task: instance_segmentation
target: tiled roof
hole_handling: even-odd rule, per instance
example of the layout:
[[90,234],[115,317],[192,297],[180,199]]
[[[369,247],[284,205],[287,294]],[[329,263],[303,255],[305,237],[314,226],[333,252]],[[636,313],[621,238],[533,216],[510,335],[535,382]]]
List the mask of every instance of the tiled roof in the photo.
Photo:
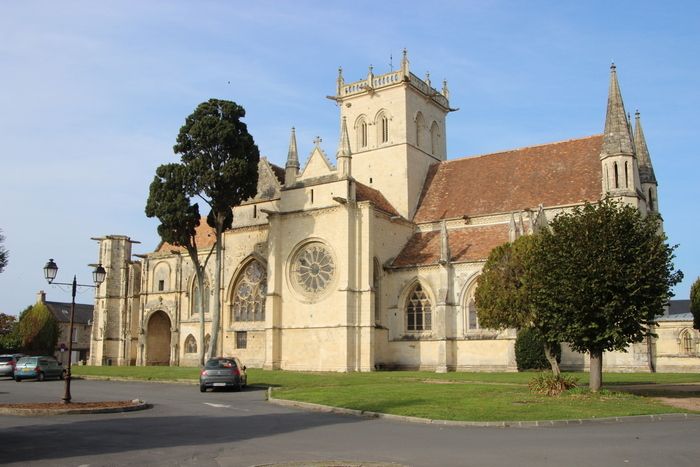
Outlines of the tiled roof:
[[[205,249],[211,247],[215,242],[215,230],[207,224],[207,217],[201,217],[199,226],[196,229],[196,235],[195,240],[197,247]],[[174,250],[179,251],[187,251],[184,247],[175,246],[167,242],[162,242],[156,250],[158,252],[169,252]]]
[[599,157],[603,138],[601,134],[584,138],[523,148],[497,153],[442,162],[432,166],[429,170],[414,221],[418,223],[445,219],[521,210],[525,208],[533,208],[541,204],[548,206],[575,204],[585,200],[593,202],[601,198],[601,165]]
[[[509,227],[506,223],[494,225],[469,227],[448,230],[449,247],[451,256],[451,261],[458,262],[485,260],[492,249],[509,241]],[[392,266],[397,267],[437,264],[440,258],[441,241],[440,236],[440,230],[430,232],[417,232],[409,240],[399,255],[393,261]]]
[[395,208],[391,204],[384,196],[381,192],[375,189],[358,182],[356,182],[356,201],[370,201],[379,209],[393,215],[399,215]]
[[[58,322],[69,323],[70,321],[70,315],[71,303],[47,301],[45,303]],[[88,324],[88,322],[92,320],[94,307],[93,305],[75,303],[74,320],[74,324]]]

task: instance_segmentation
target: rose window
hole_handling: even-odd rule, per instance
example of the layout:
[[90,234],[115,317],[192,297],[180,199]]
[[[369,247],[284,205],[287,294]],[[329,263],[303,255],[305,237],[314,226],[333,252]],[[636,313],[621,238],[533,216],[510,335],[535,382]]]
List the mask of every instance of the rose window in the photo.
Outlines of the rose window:
[[302,292],[313,295],[318,295],[326,290],[333,278],[335,273],[335,267],[333,259],[328,249],[322,243],[312,243],[303,247],[297,254],[293,262],[292,271],[292,275],[296,287]]

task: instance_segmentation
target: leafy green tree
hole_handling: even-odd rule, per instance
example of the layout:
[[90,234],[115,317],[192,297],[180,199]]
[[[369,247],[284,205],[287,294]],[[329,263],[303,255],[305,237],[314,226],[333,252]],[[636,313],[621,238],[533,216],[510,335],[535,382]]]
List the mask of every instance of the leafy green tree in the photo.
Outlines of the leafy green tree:
[[19,322],[19,333],[21,340],[21,345],[23,350],[31,354],[43,354],[52,355],[56,347],[60,332],[58,322],[45,304],[38,303],[33,306],[28,308],[21,314]]
[[7,265],[9,261],[9,253],[2,245],[3,241],[4,243],[5,238],[2,234],[2,230],[0,228],[0,273],[2,273]]
[[673,270],[674,248],[667,245],[665,236],[660,229],[660,217],[653,215],[643,217],[637,209],[607,199],[598,204],[587,204],[556,217],[550,224],[551,230],[542,232],[541,241],[536,245],[533,275],[538,282],[533,299],[541,319],[546,322],[559,342],[568,342],[574,351],[590,353],[590,390],[598,391],[602,383],[602,356],[604,351],[625,351],[629,344],[643,341],[648,336],[652,336],[657,317],[663,313],[663,308],[672,295],[671,288],[682,279],[682,272]]
[[543,338],[544,352],[555,377],[561,375],[555,349],[559,346],[556,336],[546,320],[542,319],[532,298],[538,283],[532,276],[533,263],[536,259],[533,253],[539,241],[539,235],[522,236],[512,243],[507,243],[492,250],[479,278],[475,296],[475,303],[478,310],[480,326],[487,328],[498,329],[514,328],[518,329],[535,328]]
[[691,287],[690,294],[690,309],[692,313],[694,318],[693,323],[693,328],[700,330],[700,276],[695,281]]
[[[197,203],[192,204],[187,193],[192,191],[191,177],[184,165],[174,163],[159,166],[156,170],[156,174],[150,186],[145,212],[148,217],[157,217],[161,223],[158,227],[158,232],[162,240],[176,246],[185,248],[193,264],[197,282],[200,291],[204,291],[205,275],[205,269],[213,251],[211,247],[203,262],[200,258],[196,241],[196,229],[200,223],[199,207]],[[203,293],[195,294],[195,306],[199,311],[200,333],[199,344],[199,358],[200,364],[204,364],[205,353],[204,302]]]
[[245,115],[245,110],[234,102],[215,99],[211,99],[198,106],[192,114],[188,116],[178,135],[174,151],[179,156],[190,177],[191,189],[187,194],[200,199],[211,208],[206,220],[215,232],[215,246],[214,302],[212,312],[212,329],[209,356],[218,349],[218,341],[220,330],[222,240],[223,233],[231,227],[233,219],[233,207],[256,194],[258,173],[259,151],[245,124],[241,120]]
[[19,350],[21,343],[18,332],[18,323],[16,317],[4,313],[0,313],[0,353],[13,352]]

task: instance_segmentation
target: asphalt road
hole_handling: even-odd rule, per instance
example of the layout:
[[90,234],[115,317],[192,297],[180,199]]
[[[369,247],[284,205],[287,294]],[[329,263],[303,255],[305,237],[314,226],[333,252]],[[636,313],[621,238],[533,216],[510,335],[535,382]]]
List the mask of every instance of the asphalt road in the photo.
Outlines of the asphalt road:
[[[383,462],[414,466],[696,466],[700,455],[700,420],[618,422],[542,428],[508,428],[444,427],[332,414],[308,412],[266,403],[264,390],[252,388],[242,392],[214,392],[200,393],[196,385],[73,380],[72,391],[73,401],[127,400],[138,398],[154,404],[151,410],[126,413],[29,417],[0,416],[0,463],[10,465],[92,466],[115,465],[161,465],[244,466],[301,461]],[[0,382],[0,403],[61,400],[64,383],[57,381],[16,383],[2,378]]]

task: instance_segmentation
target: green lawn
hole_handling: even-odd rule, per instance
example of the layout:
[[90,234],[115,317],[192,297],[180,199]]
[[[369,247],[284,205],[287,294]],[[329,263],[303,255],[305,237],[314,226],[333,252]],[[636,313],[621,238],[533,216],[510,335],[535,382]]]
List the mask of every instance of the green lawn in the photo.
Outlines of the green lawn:
[[[557,397],[544,397],[530,393],[526,385],[535,373],[454,373],[438,374],[430,372],[387,371],[366,373],[305,373],[248,369],[249,384],[273,386],[275,397],[347,408],[435,419],[485,421],[543,420],[580,418],[592,418],[677,412],[685,411],[661,404],[652,399],[614,391],[616,385],[654,383],[700,383],[700,374],[605,373],[603,377],[604,390],[597,394],[578,389]],[[174,380],[197,381],[199,372],[198,368],[172,367],[103,367],[77,366],[72,370],[75,376],[85,375],[170,381]],[[587,383],[588,373],[574,373],[581,383]]]

